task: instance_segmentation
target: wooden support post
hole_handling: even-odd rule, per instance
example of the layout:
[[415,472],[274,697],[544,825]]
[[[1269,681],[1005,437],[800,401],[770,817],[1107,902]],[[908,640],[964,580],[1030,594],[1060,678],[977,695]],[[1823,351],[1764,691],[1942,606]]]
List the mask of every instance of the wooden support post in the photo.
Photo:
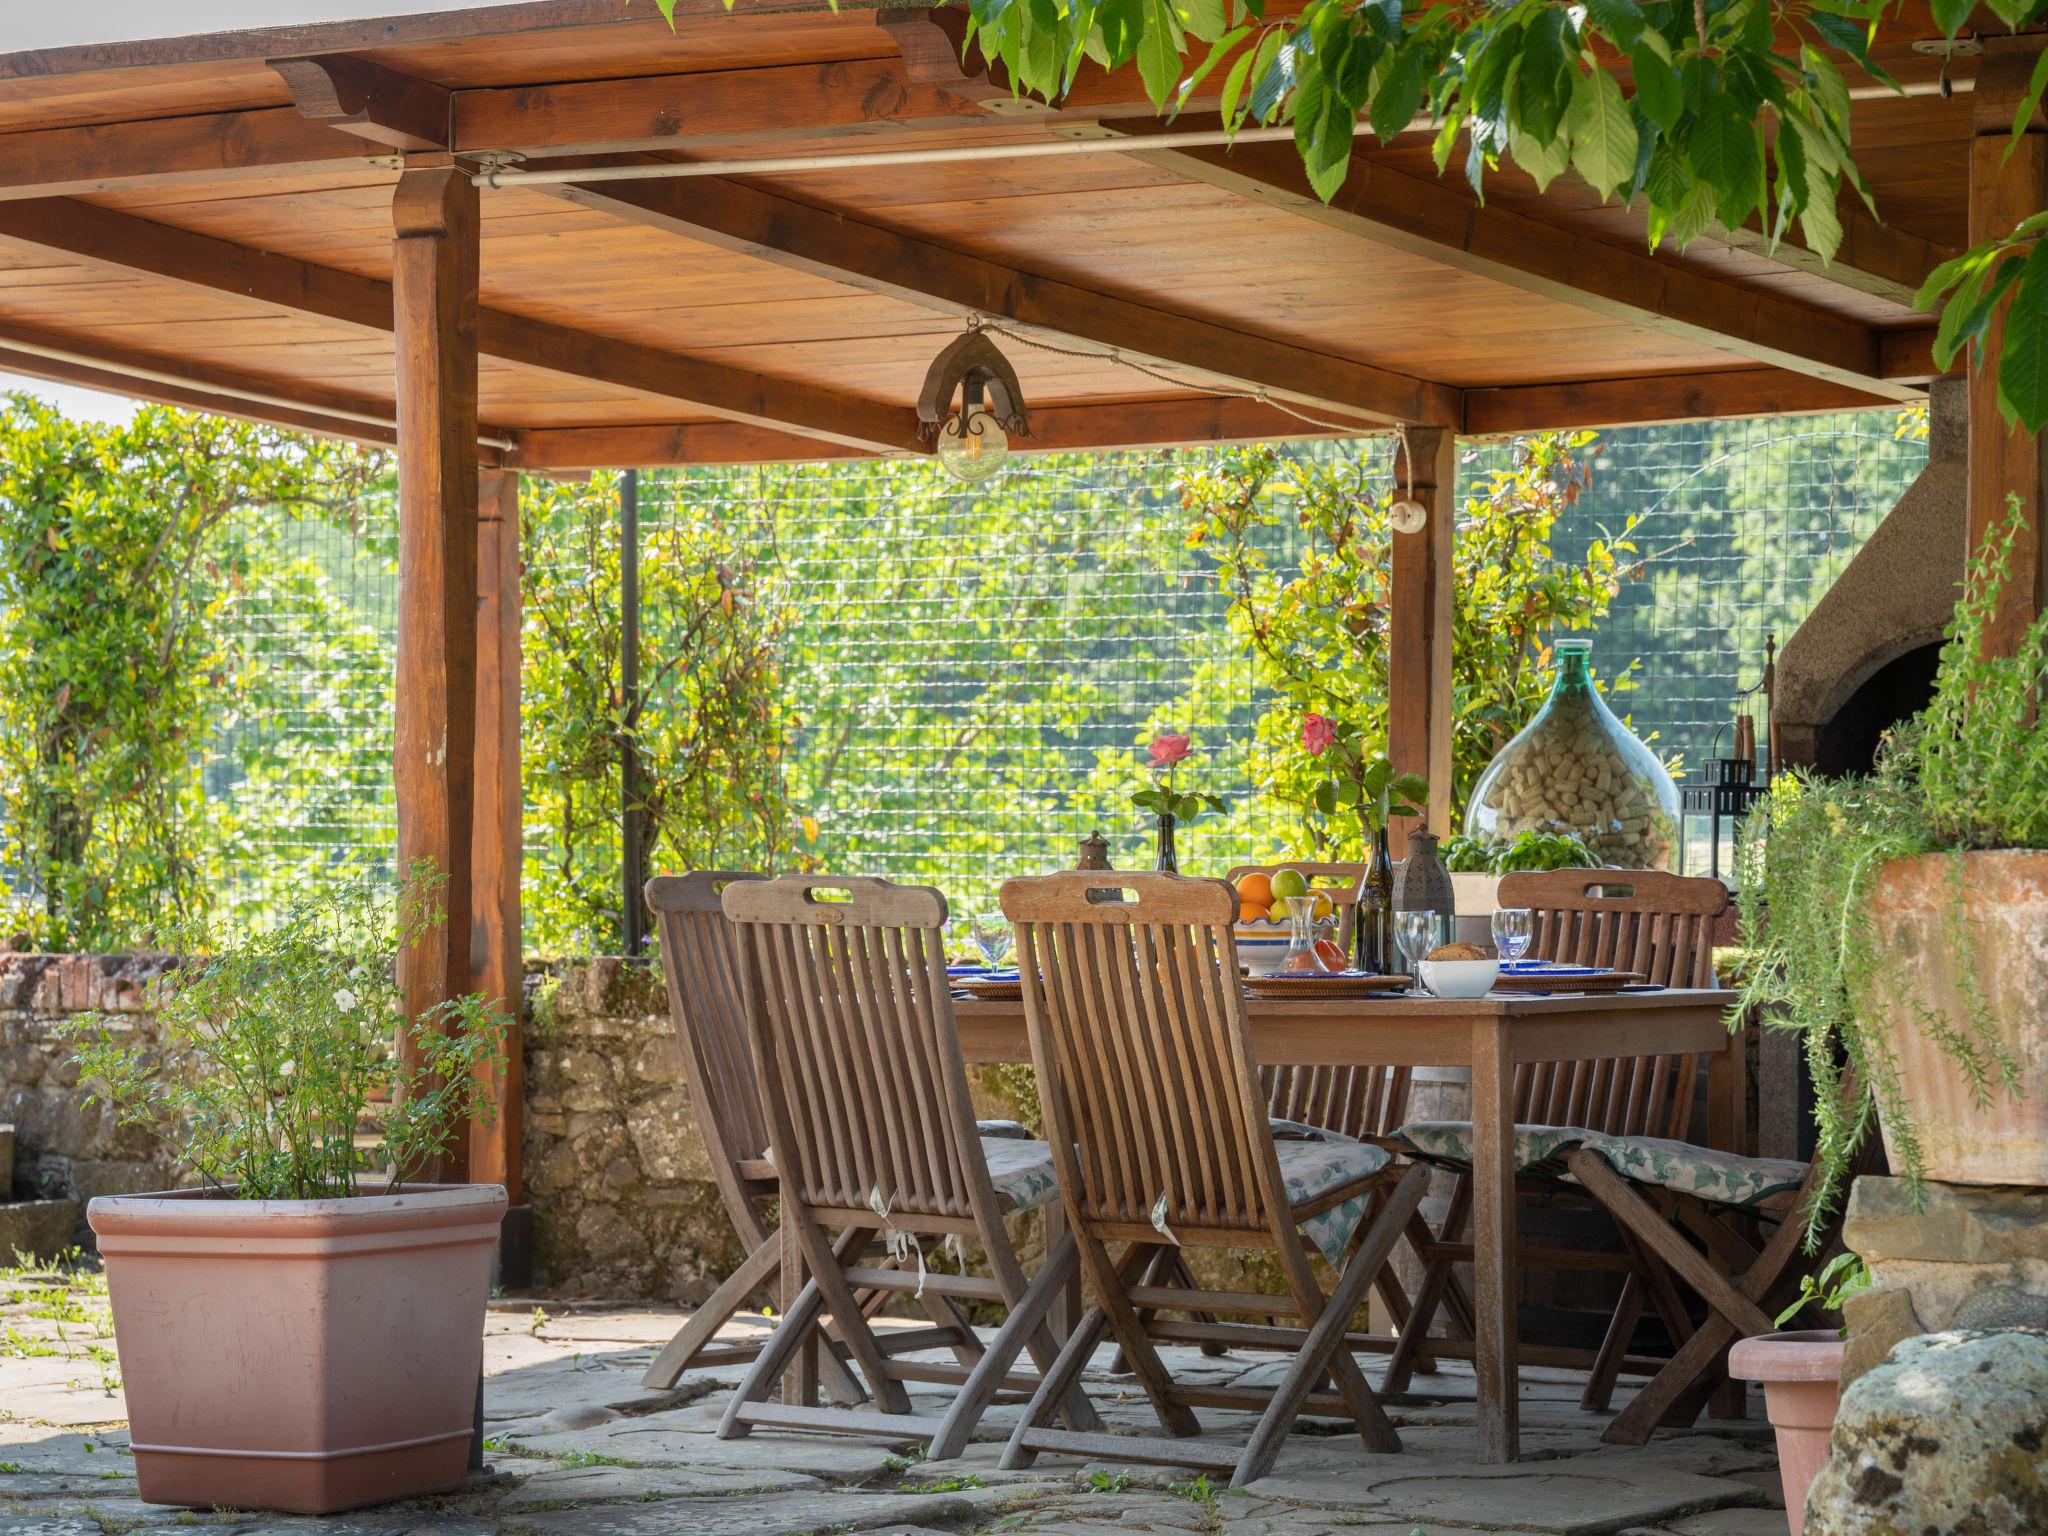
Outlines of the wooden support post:
[[477,714],[472,868],[471,987],[497,1002],[511,1017],[504,1071],[490,1079],[496,1113],[493,1124],[473,1126],[470,1141],[470,1175],[475,1181],[503,1183],[514,1206],[521,1202],[523,1119],[522,1017],[523,965],[521,898],[523,824],[520,721],[521,633],[521,555],[517,473],[487,470],[480,474],[478,499]]
[[[1452,758],[1452,568],[1457,459],[1456,440],[1448,429],[1411,427],[1406,430],[1406,454],[1397,447],[1394,462],[1396,500],[1410,496],[1425,508],[1426,520],[1419,532],[1394,534],[1389,603],[1389,756],[1397,770],[1422,773],[1431,784],[1426,825],[1440,836],[1450,834]],[[1407,827],[1393,828],[1396,857],[1403,855]]]
[[[1969,371],[1968,510],[1969,553],[1973,556],[1989,532],[2004,522],[2009,496],[2019,496],[2026,520],[2012,553],[2012,575],[1987,638],[1987,649],[2009,655],[2048,598],[2048,570],[2043,561],[2044,464],[2042,438],[2017,427],[2009,427],[1998,407],[1996,380],[2004,323],[2002,316],[1988,332],[1981,357]],[[1971,244],[2009,233],[2019,221],[2048,207],[2048,132],[2038,114],[2015,143],[2010,128],[2044,41],[2039,35],[1987,39],[1972,98],[1973,130],[1969,167],[1969,237]]]
[[[445,877],[440,900],[445,919],[398,956],[399,983],[408,1019],[468,990],[471,983],[471,906],[477,614],[477,428],[478,198],[467,172],[442,155],[402,172],[394,198],[393,296],[400,506],[395,762],[398,852],[402,869],[424,859]],[[460,1136],[428,1176],[458,1182],[468,1178],[468,1139]]]

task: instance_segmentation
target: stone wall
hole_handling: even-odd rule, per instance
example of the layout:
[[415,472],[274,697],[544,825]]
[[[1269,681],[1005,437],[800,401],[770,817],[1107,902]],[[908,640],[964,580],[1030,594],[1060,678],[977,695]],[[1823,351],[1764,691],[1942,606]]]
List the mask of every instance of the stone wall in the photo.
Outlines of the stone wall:
[[531,969],[526,1052],[526,1189],[534,1211],[536,1276],[547,1288],[612,1297],[635,1296],[687,1302],[701,1301],[744,1256],[720,1200],[699,1135],[658,969],[608,958]]
[[105,1105],[88,1105],[62,1027],[77,1014],[98,1009],[150,1039],[155,1026],[144,1005],[150,987],[172,961],[165,957],[56,956],[0,953],[0,1123],[12,1123],[16,1132],[12,1198],[20,1199],[73,1198],[82,1206],[95,1195],[161,1188],[177,1182],[176,1167],[159,1142],[137,1128],[120,1126]]

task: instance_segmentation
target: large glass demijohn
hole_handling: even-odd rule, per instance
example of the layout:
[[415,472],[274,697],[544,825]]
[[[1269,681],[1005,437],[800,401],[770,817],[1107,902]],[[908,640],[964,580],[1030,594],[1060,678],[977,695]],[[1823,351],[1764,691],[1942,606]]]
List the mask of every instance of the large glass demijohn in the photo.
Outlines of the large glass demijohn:
[[1581,838],[1602,864],[1641,869],[1669,869],[1676,852],[1680,801],[1672,779],[1653,753],[1609,710],[1590,674],[1588,640],[1565,639],[1555,642],[1556,671],[1551,693],[1533,720],[1498,753],[1479,780],[1466,812],[1465,832],[1492,842],[1508,842],[1524,831],[1568,832]]

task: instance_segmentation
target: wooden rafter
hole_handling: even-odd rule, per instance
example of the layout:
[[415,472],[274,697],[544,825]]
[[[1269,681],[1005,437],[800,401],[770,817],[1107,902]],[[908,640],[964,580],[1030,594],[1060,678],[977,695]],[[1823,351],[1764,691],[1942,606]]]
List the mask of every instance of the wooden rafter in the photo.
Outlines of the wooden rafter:
[[1359,425],[1395,421],[1455,425],[1458,392],[1428,381],[1046,277],[719,178],[556,185],[541,189],[598,212],[952,316],[982,315],[1011,322],[1056,340],[1118,351],[1138,361],[1229,386],[1257,390],[1313,409],[1365,418]]
[[[484,310],[479,317],[479,345],[484,355],[514,364],[626,388],[690,405],[722,417],[879,452],[918,451],[912,410],[498,311]],[[0,203],[0,238],[50,251],[94,266],[242,297],[388,336],[394,326],[390,283],[301,261],[70,200]]]
[[1897,406],[1898,401],[1777,368],[1738,368],[1722,371],[1466,390],[1463,433],[1477,438],[1573,427],[1602,427],[1750,416],[1813,413]]
[[376,151],[360,138],[282,107],[17,132],[0,135],[0,201],[75,195],[145,186],[172,186],[247,181],[292,174],[323,174],[366,167]]
[[[1096,451],[1267,441],[1285,437],[1352,435],[1347,432],[1320,433],[1272,406],[1244,399],[1197,396],[1154,400],[1035,406],[1031,410],[1032,436],[1012,442],[1012,452]],[[641,467],[867,457],[858,450],[828,446],[782,433],[725,422],[688,422],[667,424],[535,429],[519,432],[514,462],[523,469],[539,472],[616,467]]]
[[[1561,303],[1773,367],[1794,371],[1881,397],[1905,401],[1921,397],[1920,388],[1884,377],[1880,333],[1862,323],[1791,301],[1777,294],[1700,274],[1669,258],[1639,252],[1496,206],[1483,205],[1451,185],[1398,172],[1365,156],[1354,156],[1347,180],[1327,204],[1309,188],[1298,155],[1287,145],[1243,145],[1233,149],[1133,150],[1145,162],[1379,245],[1391,247]],[[1127,128],[1140,143],[1147,128]]]

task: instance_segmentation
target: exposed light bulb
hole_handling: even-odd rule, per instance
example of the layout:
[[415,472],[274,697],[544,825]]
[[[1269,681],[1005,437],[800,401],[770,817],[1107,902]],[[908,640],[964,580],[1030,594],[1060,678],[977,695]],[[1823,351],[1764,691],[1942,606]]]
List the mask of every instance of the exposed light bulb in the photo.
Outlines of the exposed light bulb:
[[955,478],[968,483],[977,483],[993,477],[1004,467],[1009,451],[1007,436],[993,414],[982,405],[974,404],[948,419],[940,431],[935,452],[943,467]]

